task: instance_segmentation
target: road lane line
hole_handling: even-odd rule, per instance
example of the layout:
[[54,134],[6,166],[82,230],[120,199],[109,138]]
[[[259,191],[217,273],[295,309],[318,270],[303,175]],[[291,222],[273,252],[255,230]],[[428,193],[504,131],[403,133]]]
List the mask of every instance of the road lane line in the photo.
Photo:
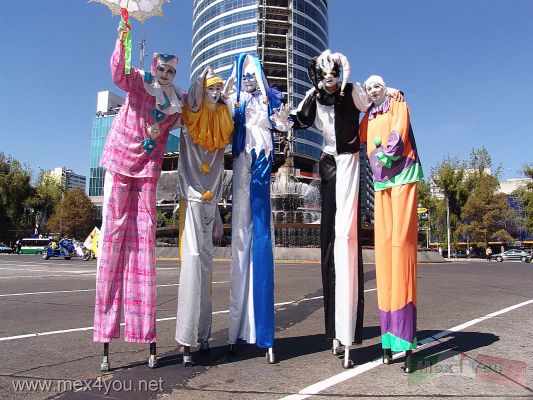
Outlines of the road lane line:
[[[19,335],[6,337],[0,337],[0,341],[9,341],[35,337],[53,335],[66,333],[79,332],[83,331],[92,330],[93,326],[89,327],[77,328],[62,330],[52,331]],[[287,302],[277,303],[273,306],[279,306],[307,301],[317,300],[323,298],[323,296],[318,296],[311,298],[306,298]],[[156,322],[160,322],[167,321],[176,320],[176,317],[170,317],[166,318],[161,318],[156,320]],[[222,311],[217,311],[212,313],[212,315],[216,315],[229,313],[229,310],[224,310]],[[366,289],[365,292],[376,291],[377,289]],[[124,323],[121,323],[121,326],[124,326]]]
[[[32,295],[55,294],[69,293],[88,292],[94,292],[96,289],[79,289],[75,290],[53,291],[32,292],[20,293],[0,294],[0,298],[6,297],[27,296]],[[166,284],[162,285],[156,285],[156,287],[166,287],[179,286],[179,284]],[[213,284],[229,283],[231,281],[214,281]]]
[[90,271],[77,271],[69,270],[65,271],[65,270],[44,269],[38,269],[18,268],[6,268],[0,267],[0,270],[12,270],[17,271],[38,272],[45,272],[64,273],[68,273],[79,274],[93,272],[92,270]]
[[[353,369],[345,371],[324,380],[311,385],[301,390],[296,394],[289,395],[281,398],[278,400],[302,400],[318,394],[324,390],[364,373],[383,364],[380,356],[380,358],[358,366]],[[497,311],[469,321],[446,330],[442,331],[419,342],[419,348],[436,341],[451,334],[462,330],[468,327],[514,310],[528,305],[533,304],[533,299],[531,299]],[[405,356],[405,351],[394,355],[393,359],[397,359]]]
[[89,276],[96,275],[96,273],[79,273],[73,275],[69,274],[65,274],[55,275],[56,274],[50,275],[37,275],[9,276],[0,276],[0,279],[8,279],[27,278],[39,278],[60,277],[71,277],[78,276],[76,277],[85,276]]

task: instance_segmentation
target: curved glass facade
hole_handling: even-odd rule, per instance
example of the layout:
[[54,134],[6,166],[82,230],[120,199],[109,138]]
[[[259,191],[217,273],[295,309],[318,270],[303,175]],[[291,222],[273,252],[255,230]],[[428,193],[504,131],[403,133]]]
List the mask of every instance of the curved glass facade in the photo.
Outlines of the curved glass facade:
[[[236,54],[246,52],[257,55],[262,61],[270,84],[279,88],[285,93],[287,102],[293,107],[297,106],[311,86],[307,74],[309,60],[328,48],[328,23],[327,0],[195,0],[193,7],[193,27],[191,79],[195,78],[209,64],[220,76],[225,77],[233,62]],[[294,154],[318,161],[322,145],[322,136],[314,128],[303,131],[295,132]]]
[[196,77],[206,66],[210,66],[219,74],[224,76],[233,63],[235,55],[243,51],[252,52],[257,49],[258,11],[257,0],[195,0],[193,8],[193,29],[192,52],[191,79]]

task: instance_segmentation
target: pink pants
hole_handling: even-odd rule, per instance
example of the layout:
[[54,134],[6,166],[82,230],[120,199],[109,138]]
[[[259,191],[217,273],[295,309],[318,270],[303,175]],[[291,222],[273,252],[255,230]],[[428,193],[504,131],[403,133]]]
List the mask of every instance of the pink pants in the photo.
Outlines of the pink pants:
[[120,338],[121,305],[124,299],[124,319],[125,323],[124,340],[128,342],[143,343],[151,343],[156,341],[156,297],[155,256],[156,197],[157,178],[133,178],[114,173],[107,172],[105,176],[102,231],[100,237],[100,249],[97,268],[96,291],[93,341],[108,343],[114,338]]

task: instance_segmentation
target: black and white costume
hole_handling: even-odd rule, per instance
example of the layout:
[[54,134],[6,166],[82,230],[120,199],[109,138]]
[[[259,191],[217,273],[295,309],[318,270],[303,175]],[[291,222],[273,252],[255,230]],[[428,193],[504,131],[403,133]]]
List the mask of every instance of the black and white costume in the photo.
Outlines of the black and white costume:
[[[327,50],[310,63],[309,75],[314,87],[308,91],[305,98],[291,115],[294,122],[293,129],[305,129],[313,125],[322,132],[324,141],[319,168],[321,180],[322,211],[321,218],[321,261],[325,316],[326,337],[334,340],[334,353],[339,341],[347,348],[344,366],[348,366],[348,348],[354,343],[362,343],[363,313],[364,300],[363,291],[363,271],[360,235],[360,215],[359,192],[360,173],[359,158],[359,120],[360,112],[365,112],[370,104],[366,93],[358,84],[354,85],[347,83],[349,75],[349,65],[344,55]],[[336,84],[342,67],[343,73],[343,81],[341,85]]]

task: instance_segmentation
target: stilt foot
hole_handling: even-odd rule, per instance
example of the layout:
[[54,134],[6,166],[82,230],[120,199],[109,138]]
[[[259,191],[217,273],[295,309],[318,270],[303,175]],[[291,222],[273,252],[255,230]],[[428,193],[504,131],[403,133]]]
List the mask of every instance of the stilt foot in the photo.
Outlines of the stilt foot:
[[335,356],[340,356],[342,353],[341,344],[339,340],[337,339],[333,339],[332,346],[332,354]]
[[407,350],[405,359],[403,369],[405,373],[411,373],[415,370],[414,369],[412,361],[412,350]]
[[108,356],[104,356],[101,364],[100,369],[103,372],[107,372],[111,370]]
[[392,364],[393,360],[392,355],[392,350],[390,349],[384,349],[383,360],[383,364],[389,365]]
[[209,352],[210,350],[209,344],[208,341],[205,341],[200,343],[199,352],[204,354]]
[[265,356],[266,356],[267,362],[270,364],[274,364],[275,362],[275,356],[272,348],[269,348],[268,351]]

